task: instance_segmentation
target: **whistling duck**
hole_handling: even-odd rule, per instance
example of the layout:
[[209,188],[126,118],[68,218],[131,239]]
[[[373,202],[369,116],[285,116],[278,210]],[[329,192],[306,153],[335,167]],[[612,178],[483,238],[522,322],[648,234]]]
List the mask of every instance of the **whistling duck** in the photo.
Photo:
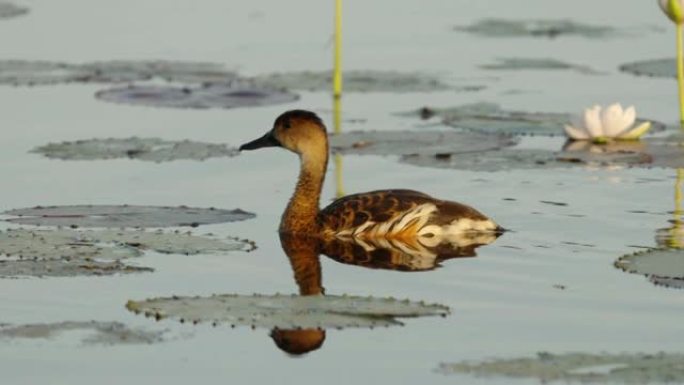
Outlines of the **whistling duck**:
[[272,129],[261,137],[241,146],[240,150],[253,150],[258,148],[280,146],[299,155],[301,165],[299,177],[294,193],[282,217],[279,229],[280,233],[294,233],[328,237],[364,239],[383,238],[387,239],[419,237],[429,244],[438,244],[443,241],[478,232],[500,233],[504,230],[490,219],[467,205],[433,198],[423,193],[410,190],[382,190],[350,195],[338,199],[322,210],[318,207],[327,166],[329,153],[328,138],[324,123],[315,113],[304,110],[292,110],[281,114],[275,121]]

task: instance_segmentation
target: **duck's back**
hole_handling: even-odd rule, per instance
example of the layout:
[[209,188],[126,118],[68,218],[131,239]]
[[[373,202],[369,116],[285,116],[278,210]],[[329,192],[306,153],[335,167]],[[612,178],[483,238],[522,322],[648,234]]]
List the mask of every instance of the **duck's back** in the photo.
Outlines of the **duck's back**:
[[455,202],[436,199],[423,193],[411,190],[380,190],[341,197],[319,212],[319,218],[324,235],[329,236],[363,238],[402,238],[419,236],[426,238],[433,238],[436,243],[446,235],[466,233],[476,231],[501,231],[500,227],[486,216],[469,206]]

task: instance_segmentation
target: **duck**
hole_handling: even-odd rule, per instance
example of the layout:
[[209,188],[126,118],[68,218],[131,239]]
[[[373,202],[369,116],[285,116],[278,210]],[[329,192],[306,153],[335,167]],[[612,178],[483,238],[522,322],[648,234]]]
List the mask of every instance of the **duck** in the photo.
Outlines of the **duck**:
[[239,146],[240,151],[253,150],[270,147],[281,147],[298,155],[300,160],[300,172],[293,194],[281,218],[279,233],[303,234],[325,238],[352,239],[358,241],[383,239],[388,240],[405,240],[420,239],[424,245],[435,246],[445,241],[460,243],[474,233],[500,234],[505,230],[491,219],[475,209],[462,203],[434,198],[424,193],[407,189],[397,189],[379,190],[349,195],[339,198],[324,208],[320,209],[320,200],[329,157],[329,147],[327,129],[321,118],[311,111],[298,109],[285,112],[276,118],[272,128],[262,136]]

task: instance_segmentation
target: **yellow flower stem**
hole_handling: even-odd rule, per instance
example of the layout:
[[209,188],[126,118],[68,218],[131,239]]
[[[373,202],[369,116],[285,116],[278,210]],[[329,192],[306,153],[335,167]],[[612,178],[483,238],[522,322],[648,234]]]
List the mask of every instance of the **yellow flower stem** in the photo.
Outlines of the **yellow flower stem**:
[[677,60],[677,71],[678,87],[680,107],[680,122],[681,128],[684,132],[684,68],[683,25],[680,23],[676,23],[676,28]]
[[[334,158],[335,166],[336,193],[336,197],[339,198],[345,195],[344,191],[343,180],[343,171],[342,156],[339,154],[335,154]],[[334,135],[340,134],[342,129],[341,126],[341,99],[336,96],[333,100],[333,117]]]
[[342,0],[335,0],[334,41],[334,55],[333,78],[333,94],[334,98],[340,98],[342,94],[341,50],[341,28]]
[[681,206],[682,198],[682,182],[684,178],[684,169],[678,167],[676,176],[675,191],[674,198],[675,196],[675,206],[673,216],[673,226],[670,230],[670,235],[669,246],[673,248],[681,248],[681,244],[679,238],[679,231],[682,224],[681,220],[682,210]]

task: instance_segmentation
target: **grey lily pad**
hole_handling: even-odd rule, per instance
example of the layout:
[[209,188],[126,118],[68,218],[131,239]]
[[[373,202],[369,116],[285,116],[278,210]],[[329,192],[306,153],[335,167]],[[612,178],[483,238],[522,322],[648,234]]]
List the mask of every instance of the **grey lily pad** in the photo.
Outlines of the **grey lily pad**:
[[616,267],[626,272],[644,275],[650,279],[653,283],[674,287],[684,287],[684,255],[684,250],[680,249],[672,249],[658,248],[627,255],[621,257],[614,263]]
[[7,60],[5,61],[0,61],[0,84],[13,85],[49,85],[61,83],[68,83],[80,81],[91,74],[87,69],[78,66],[65,63],[40,61]]
[[142,301],[129,301],[126,306],[131,311],[159,319],[168,317],[190,322],[205,322],[217,324],[242,325],[272,329],[293,329],[367,327],[402,325],[395,317],[446,316],[449,312],[448,307],[436,304],[429,304],[384,298],[344,296],[255,295],[249,296],[226,294],[207,297],[181,297],[159,298]]
[[494,18],[483,19],[469,26],[456,26],[455,30],[467,32],[483,36],[492,37],[525,37],[554,38],[567,35],[572,36],[579,36],[587,38],[600,38],[612,36],[618,34],[618,31],[614,28],[607,26],[592,25],[580,23],[565,19],[550,19],[514,20]]
[[15,217],[6,220],[18,224],[46,226],[85,227],[103,227],[112,228],[135,227],[139,228],[188,226],[195,227],[200,225],[239,221],[252,218],[256,215],[239,209],[231,210],[208,208],[194,208],[183,206],[174,207],[158,206],[111,205],[76,205],[72,206],[56,206],[16,209],[5,212],[2,214]]
[[438,371],[445,374],[472,374],[479,377],[494,376],[513,378],[531,378],[536,379],[543,383],[548,383],[554,381],[584,383],[614,383],[631,384],[664,383],[670,384],[684,382],[684,354],[678,353],[666,353],[662,352],[654,354],[628,353],[620,354],[597,354],[575,353],[560,354],[540,353],[535,358],[524,358],[502,359],[474,363],[466,362],[443,364],[439,366]]
[[67,260],[69,259],[54,259],[50,260],[0,260],[0,278],[35,277],[43,278],[54,277],[99,276],[106,276],[147,272],[152,272],[153,269],[146,267],[130,266],[119,261],[107,262],[102,262],[93,260],[79,259]]
[[676,59],[674,58],[664,58],[662,59],[654,59],[623,64],[619,68],[621,71],[635,75],[640,76],[677,78]]
[[597,71],[588,66],[568,63],[556,59],[548,58],[502,58],[497,59],[497,63],[480,65],[480,68],[488,70],[572,70],[580,73],[594,75],[601,74]]
[[[344,91],[351,92],[392,92],[396,93],[407,92],[428,92],[449,90],[468,91],[477,91],[485,87],[480,85],[469,85],[458,87],[451,86],[443,82],[438,77],[417,73],[406,73],[391,71],[363,70],[345,71],[343,75],[344,83]],[[312,91],[329,91],[332,86],[332,71],[317,72],[309,71],[278,73],[259,76],[254,78],[255,82],[271,87],[278,88]]]
[[193,87],[152,86],[132,86],[120,88],[114,88],[97,92],[95,97],[101,100],[110,102],[155,107],[204,109],[213,108],[225,108],[252,107],[288,103],[298,100],[299,96],[286,90],[270,88],[242,82],[231,82],[229,83],[208,83],[201,86]]
[[16,17],[24,15],[28,13],[29,9],[25,7],[17,5],[13,3],[2,1],[4,2],[0,2],[0,19],[7,19]]
[[330,140],[332,151],[347,154],[374,155],[422,155],[471,153],[498,149],[516,144],[517,140],[511,136],[502,134],[494,135],[471,132],[441,131],[355,131],[331,136]]
[[224,144],[203,143],[186,140],[182,141],[169,141],[156,138],[133,138],[115,138],[82,140],[71,142],[51,143],[35,148],[30,152],[42,154],[49,158],[67,160],[92,160],[126,158],[157,162],[165,162],[177,160],[203,160],[215,157],[231,157],[237,155],[239,151]]
[[226,69],[223,65],[214,63],[188,62],[154,60],[150,61],[114,61],[89,63],[82,65],[91,75],[83,80],[88,82],[109,83],[117,83],[147,80],[154,78],[159,78],[167,81],[181,83],[220,83],[233,81],[237,78],[237,74]]
[[85,345],[117,345],[140,344],[151,344],[161,342],[164,340],[165,331],[153,331],[141,329],[133,329],[119,322],[87,321],[63,321],[65,322],[35,324],[15,325],[5,325],[0,328],[0,338],[14,341],[24,339],[40,339],[42,340],[54,338],[63,333],[76,331],[81,332],[89,332],[81,339],[81,343]]
[[[503,133],[521,135],[542,135],[549,136],[564,135],[563,125],[572,121],[574,115],[565,113],[531,112],[504,110],[499,105],[492,103],[474,103],[448,108],[437,108],[425,107],[413,111],[398,113],[399,116],[415,116],[424,119],[435,117],[441,118],[445,125],[461,129],[490,133]],[[646,120],[652,121],[651,133],[665,130],[666,126],[662,123],[648,119],[637,119],[637,124]]]

